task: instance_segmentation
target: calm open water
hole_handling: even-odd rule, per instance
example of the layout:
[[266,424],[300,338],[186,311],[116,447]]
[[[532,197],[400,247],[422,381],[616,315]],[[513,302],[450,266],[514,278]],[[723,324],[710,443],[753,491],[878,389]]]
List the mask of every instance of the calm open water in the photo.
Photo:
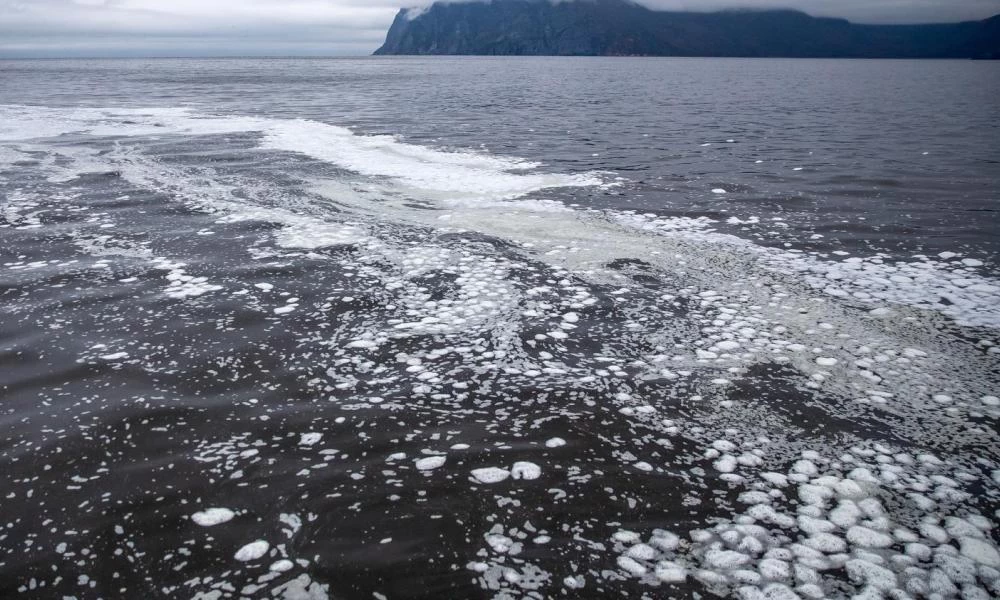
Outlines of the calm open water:
[[152,60],[0,61],[0,598],[375,598],[832,597],[1000,597],[1000,280],[1000,68],[991,62],[683,59],[380,58],[339,60]]

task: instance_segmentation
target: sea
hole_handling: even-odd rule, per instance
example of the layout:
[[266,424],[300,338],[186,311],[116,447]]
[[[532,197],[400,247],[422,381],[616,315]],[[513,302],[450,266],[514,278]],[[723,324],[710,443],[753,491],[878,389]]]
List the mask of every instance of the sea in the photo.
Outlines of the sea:
[[434,58],[65,60],[0,61],[0,598],[221,600],[658,598],[964,598],[1000,598],[1000,64],[970,61],[438,57]]

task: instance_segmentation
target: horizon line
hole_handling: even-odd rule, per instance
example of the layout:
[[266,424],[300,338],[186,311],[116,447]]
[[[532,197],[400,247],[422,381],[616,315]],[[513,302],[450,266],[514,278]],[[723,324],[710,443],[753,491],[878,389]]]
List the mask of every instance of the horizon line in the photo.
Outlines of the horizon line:
[[358,55],[202,55],[180,56],[159,55],[139,56],[10,56],[0,55],[0,61],[136,60],[350,60],[367,59],[382,60],[405,59],[532,59],[544,58],[565,59],[631,59],[736,60],[825,60],[890,61],[952,61],[995,60],[987,59],[937,57],[837,57],[822,56],[818,57],[772,56],[710,56],[624,55],[557,55],[535,54],[527,55],[469,54],[389,54],[385,55],[362,54]]

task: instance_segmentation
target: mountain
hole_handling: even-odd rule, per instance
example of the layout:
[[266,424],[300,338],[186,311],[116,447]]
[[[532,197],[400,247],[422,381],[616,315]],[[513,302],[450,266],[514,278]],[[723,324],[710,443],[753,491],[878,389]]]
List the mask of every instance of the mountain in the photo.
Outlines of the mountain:
[[864,25],[833,18],[818,18],[793,10],[737,10],[708,13],[655,11],[626,0],[494,0],[490,2],[436,3],[426,9],[403,9],[397,15],[377,55],[518,55],[667,56],[860,58],[1000,58],[1000,15],[981,21],[946,24],[906,25]]

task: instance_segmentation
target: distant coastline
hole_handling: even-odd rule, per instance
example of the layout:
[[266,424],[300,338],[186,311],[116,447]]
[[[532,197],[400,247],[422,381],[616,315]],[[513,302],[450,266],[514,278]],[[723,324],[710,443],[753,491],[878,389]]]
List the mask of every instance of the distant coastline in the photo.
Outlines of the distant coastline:
[[397,15],[377,55],[523,55],[546,56],[650,56],[817,58],[922,58],[1000,59],[1000,15],[980,21],[913,25],[858,25],[843,19],[819,18],[794,10],[748,10],[709,12],[672,12],[652,10],[625,0],[585,0],[555,3],[544,0],[496,0],[492,2],[440,3],[419,11],[403,9]]

